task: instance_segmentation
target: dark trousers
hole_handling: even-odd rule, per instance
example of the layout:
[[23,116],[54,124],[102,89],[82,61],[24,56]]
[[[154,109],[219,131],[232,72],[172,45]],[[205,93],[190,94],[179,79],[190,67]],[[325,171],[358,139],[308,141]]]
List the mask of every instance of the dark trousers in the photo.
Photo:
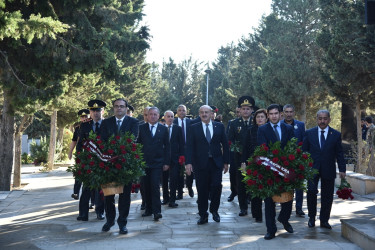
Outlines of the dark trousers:
[[104,198],[103,194],[100,194],[100,190],[99,189],[94,191],[95,193],[95,209],[96,213],[101,215],[104,214]]
[[161,167],[159,168],[146,168],[146,174],[144,177],[145,191],[146,213],[152,213],[154,214],[161,213],[160,189],[160,180],[162,172],[162,168]]
[[308,182],[307,200],[308,210],[308,216],[315,219],[317,212],[317,201],[318,187],[319,179],[321,179],[321,208],[319,217],[321,222],[328,222],[330,215],[333,200],[334,190],[334,179],[330,180],[324,179],[318,174],[313,177],[313,179]]
[[237,181],[236,179],[237,187],[237,192],[238,196],[239,206],[241,210],[247,210],[248,208],[247,197],[246,188],[246,184],[243,182],[244,176],[243,176],[241,171],[239,170],[240,166],[241,155],[237,153],[235,155],[235,169],[237,169],[236,173]]
[[163,201],[165,202],[169,202],[170,198],[169,187],[169,178],[170,170],[168,169],[167,171],[163,171],[162,176],[162,183],[163,197]]
[[[122,194],[119,194],[118,206],[119,216],[117,220],[117,222],[120,228],[127,225],[127,218],[129,214],[130,205],[131,201],[131,189],[132,183],[127,184],[129,185],[124,185],[123,192]],[[116,216],[115,199],[115,195],[111,195],[109,196],[105,196],[105,206],[106,218],[108,223],[113,223],[115,220]]]
[[[268,233],[275,234],[277,230],[275,219],[276,213],[276,206],[271,197],[269,197],[264,200],[265,204],[265,215],[267,231]],[[281,223],[285,223],[289,220],[291,213],[293,200],[291,200],[291,201],[283,203],[281,203],[281,210],[278,219]]]
[[208,166],[204,169],[195,169],[195,175],[198,194],[198,205],[199,215],[202,217],[206,217],[208,208],[208,196],[210,195],[211,200],[209,212],[217,212],[220,204],[220,198],[222,190],[222,167],[217,167],[213,159],[211,157],[208,161]]
[[299,189],[296,189],[295,192],[295,200],[296,206],[295,204],[296,210],[302,210],[303,198],[303,190]]
[[89,211],[89,203],[91,195],[91,190],[87,187],[83,186],[82,191],[82,193],[80,197],[79,204],[79,216],[84,217],[88,217]]
[[230,187],[232,197],[237,195],[237,171],[238,169],[236,163],[235,165],[234,154],[235,154],[234,152],[230,152],[230,167],[229,171],[230,179]]
[[144,176],[140,177],[140,192],[142,201],[142,205],[145,205],[145,189]]
[[75,180],[73,191],[73,193],[79,195],[82,184],[83,183],[78,180]]
[[262,199],[258,197],[255,197],[251,199],[251,210],[252,216],[253,218],[262,220]]
[[[178,194],[182,196],[183,194],[183,189],[185,185],[185,180],[186,182],[186,188],[192,188],[193,183],[194,179],[194,173],[192,172],[190,176],[186,175],[186,181],[184,175],[180,175],[179,173],[178,180],[178,187],[177,185]],[[179,168],[182,166],[178,165]]]
[[170,193],[169,202],[171,203],[176,201],[176,194],[178,182],[178,180],[180,173],[180,167],[182,167],[178,164],[176,164],[172,163],[169,170],[169,183]]

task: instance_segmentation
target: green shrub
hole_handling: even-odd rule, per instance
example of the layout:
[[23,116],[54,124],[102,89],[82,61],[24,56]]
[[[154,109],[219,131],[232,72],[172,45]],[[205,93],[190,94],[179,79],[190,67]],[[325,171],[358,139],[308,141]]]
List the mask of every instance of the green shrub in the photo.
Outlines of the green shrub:
[[21,163],[24,164],[29,164],[33,163],[33,159],[30,155],[25,152],[23,154],[22,152],[21,159]]
[[49,142],[48,138],[46,137],[41,137],[39,146],[34,139],[32,141],[30,145],[30,149],[31,155],[34,160],[34,164],[36,165],[40,165],[42,163],[46,163],[48,158]]

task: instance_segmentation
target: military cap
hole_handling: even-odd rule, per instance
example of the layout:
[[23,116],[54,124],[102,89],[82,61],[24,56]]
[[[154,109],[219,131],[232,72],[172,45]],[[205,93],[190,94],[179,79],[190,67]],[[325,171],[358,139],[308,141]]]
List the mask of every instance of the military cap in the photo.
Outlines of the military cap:
[[186,118],[192,119],[193,117],[194,116],[190,114],[185,116],[188,117]]
[[86,116],[90,114],[89,110],[87,109],[82,109],[80,110],[79,110],[77,114],[79,115],[77,116]]
[[246,106],[253,107],[255,106],[255,101],[252,97],[248,96],[243,96],[239,98],[238,103],[238,107]]
[[214,113],[217,113],[218,112],[218,108],[215,106],[210,105],[211,108]]
[[127,105],[129,110],[133,112],[134,112],[134,107],[131,105],[129,104]]
[[92,110],[102,109],[102,108],[106,107],[106,103],[104,101],[98,100],[90,100],[88,103],[88,108]]

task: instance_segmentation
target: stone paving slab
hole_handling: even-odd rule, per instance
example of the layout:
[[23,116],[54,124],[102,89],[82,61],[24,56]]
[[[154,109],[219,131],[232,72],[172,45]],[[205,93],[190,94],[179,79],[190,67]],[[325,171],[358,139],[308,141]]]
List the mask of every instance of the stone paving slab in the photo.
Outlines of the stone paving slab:
[[[282,229],[282,225],[277,223],[278,230],[276,239],[268,241],[263,240],[266,229],[265,223],[256,223],[251,216],[238,217],[239,208],[237,200],[228,203],[226,199],[229,195],[229,174],[223,175],[223,191],[219,213],[221,217],[221,223],[213,222],[211,214],[207,225],[197,225],[198,216],[196,200],[197,196],[190,198],[185,190],[184,199],[178,202],[179,208],[162,207],[163,218],[158,222],[154,222],[152,217],[142,217],[140,194],[132,194],[132,202],[127,226],[130,234],[120,236],[117,225],[113,226],[109,232],[101,232],[101,228],[104,222],[96,219],[95,212],[91,209],[88,222],[77,221],[78,209],[78,201],[70,198],[74,181],[70,173],[65,172],[66,168],[61,167],[49,173],[36,173],[23,175],[23,182],[29,183],[23,190],[10,192],[5,199],[0,200],[0,249],[130,249],[134,248],[141,249],[288,249],[360,249],[355,245],[342,237],[340,219],[360,217],[365,218],[375,217],[375,204],[373,200],[355,195],[355,200],[349,201],[338,200],[335,196],[331,219],[332,230],[321,229],[317,221],[317,227],[311,229],[307,227],[307,218],[296,217],[294,209],[290,222],[296,232],[291,234]],[[305,199],[303,210],[307,212]],[[281,206],[277,205],[278,213]]]

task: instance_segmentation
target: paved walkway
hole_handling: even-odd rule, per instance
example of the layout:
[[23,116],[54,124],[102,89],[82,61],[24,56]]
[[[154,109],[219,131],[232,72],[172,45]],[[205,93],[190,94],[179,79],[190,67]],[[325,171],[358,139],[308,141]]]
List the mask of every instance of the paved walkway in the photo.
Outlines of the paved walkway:
[[[215,223],[210,215],[208,224],[198,226],[196,222],[198,218],[197,213],[196,197],[190,198],[185,191],[183,200],[178,201],[179,207],[174,209],[166,206],[162,207],[163,218],[158,222],[154,222],[151,217],[141,218],[140,202],[140,194],[132,194],[132,203],[128,223],[129,235],[119,235],[117,224],[108,233],[101,232],[101,228],[104,222],[96,219],[95,212],[91,210],[88,222],[77,221],[78,201],[70,198],[74,181],[71,175],[62,167],[49,173],[39,173],[37,168],[23,167],[22,182],[28,184],[21,191],[0,192],[0,249],[139,249],[289,249],[360,249],[342,237],[340,219],[359,217],[373,217],[374,201],[357,195],[353,201],[334,200],[331,219],[332,230],[321,229],[319,226],[311,229],[307,227],[307,218],[295,217],[294,209],[290,220],[295,232],[290,234],[283,230],[282,225],[278,222],[277,238],[266,242],[263,237],[266,232],[265,223],[259,224],[254,222],[251,216],[242,217],[238,216],[239,209],[237,199],[233,202],[227,202],[226,198],[229,194],[229,174],[224,175],[222,200],[219,211],[221,218],[221,223]],[[305,200],[303,211],[307,212]]]

